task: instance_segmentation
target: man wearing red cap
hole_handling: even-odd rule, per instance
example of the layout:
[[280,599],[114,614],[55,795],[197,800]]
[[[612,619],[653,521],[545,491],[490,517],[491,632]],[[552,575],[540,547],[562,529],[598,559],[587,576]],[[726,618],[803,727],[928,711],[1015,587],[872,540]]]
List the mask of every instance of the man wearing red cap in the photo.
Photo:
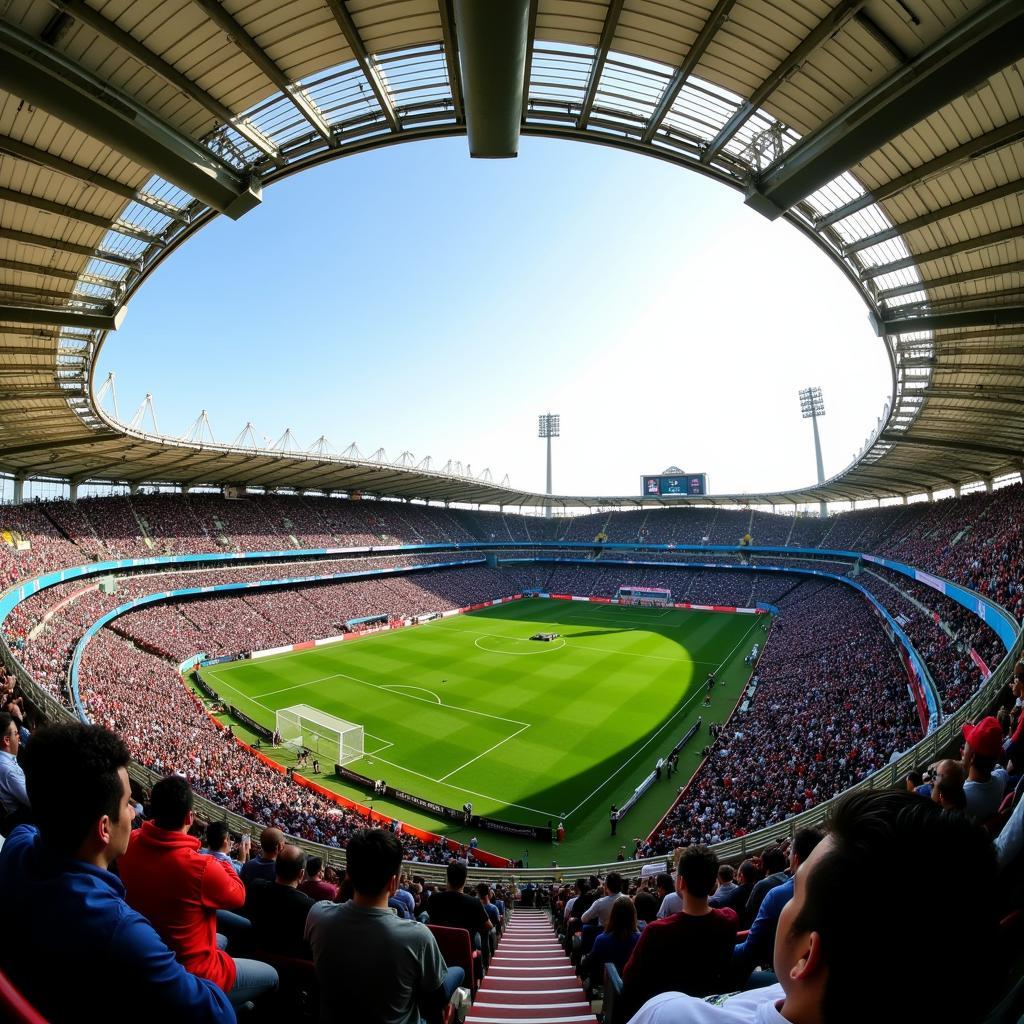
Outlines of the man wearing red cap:
[[964,788],[968,814],[981,823],[987,821],[998,809],[1006,790],[1009,778],[1005,769],[997,766],[1002,750],[1003,736],[1001,726],[995,717],[989,715],[975,725],[965,724],[962,728],[965,744],[963,752],[963,763],[967,778]]

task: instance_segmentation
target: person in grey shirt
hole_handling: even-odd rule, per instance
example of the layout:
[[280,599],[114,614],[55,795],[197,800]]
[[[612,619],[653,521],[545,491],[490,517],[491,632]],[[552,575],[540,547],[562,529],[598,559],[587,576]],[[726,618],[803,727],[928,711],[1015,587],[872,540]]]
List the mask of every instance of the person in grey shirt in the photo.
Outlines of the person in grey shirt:
[[393,834],[383,829],[366,829],[355,832],[346,849],[347,871],[354,888],[353,899],[340,905],[321,900],[310,909],[304,934],[311,948],[321,991],[321,1024],[350,1020],[368,1024],[420,1024],[421,1012],[428,1015],[444,1007],[465,977],[462,967],[447,967],[430,930],[419,922],[399,919],[387,906],[398,887],[401,871],[402,846]]

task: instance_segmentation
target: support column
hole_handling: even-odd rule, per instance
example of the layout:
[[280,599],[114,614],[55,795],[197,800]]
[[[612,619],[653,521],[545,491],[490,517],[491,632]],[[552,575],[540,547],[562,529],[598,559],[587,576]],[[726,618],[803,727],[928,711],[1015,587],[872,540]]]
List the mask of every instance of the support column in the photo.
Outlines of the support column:
[[131,482],[129,485],[129,493],[132,497],[139,493],[140,486],[138,482]]
[[927,493],[929,502],[935,503],[935,497],[935,488],[928,488]]
[[905,506],[908,504],[908,498],[905,494],[901,496],[901,504]]
[[992,494],[994,487],[994,478],[990,476],[984,480],[986,493]]
[[957,484],[954,488],[954,493],[957,498],[961,497],[962,493],[962,484]]
[[69,500],[72,502],[77,502],[79,489],[79,481],[74,479],[69,481]]
[[18,505],[22,504],[24,499],[24,485],[26,478],[25,474],[19,473],[14,476],[13,489],[13,504]]

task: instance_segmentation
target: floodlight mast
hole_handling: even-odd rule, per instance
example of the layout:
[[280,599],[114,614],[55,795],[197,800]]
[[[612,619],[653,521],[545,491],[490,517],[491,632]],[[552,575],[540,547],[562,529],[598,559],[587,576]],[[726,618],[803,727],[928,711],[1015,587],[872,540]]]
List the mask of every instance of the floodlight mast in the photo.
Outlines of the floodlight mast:
[[[802,418],[811,418],[812,422],[816,461],[818,485],[824,485],[825,479],[819,432],[817,422],[818,418],[824,415],[825,411],[821,388],[817,386],[799,390]],[[819,503],[819,516],[823,519],[827,517],[827,503],[823,501]]]
[[[549,496],[553,493],[552,484],[552,452],[551,439],[560,436],[560,415],[548,413],[538,416],[538,436],[547,441],[547,465],[546,492]],[[545,508],[545,517],[550,518],[553,512],[549,503]]]

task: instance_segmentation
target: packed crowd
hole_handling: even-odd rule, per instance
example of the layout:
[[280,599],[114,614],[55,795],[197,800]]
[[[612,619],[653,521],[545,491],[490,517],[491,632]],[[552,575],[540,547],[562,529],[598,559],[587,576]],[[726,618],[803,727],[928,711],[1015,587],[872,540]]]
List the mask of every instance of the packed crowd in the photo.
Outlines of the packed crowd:
[[920,740],[921,728],[907,695],[906,676],[893,647],[884,640],[877,620],[862,598],[838,584],[810,581],[799,586],[779,602],[781,633],[768,642],[738,710],[710,740],[706,757],[676,809],[669,813],[649,845],[649,852],[664,852],[687,843],[715,843],[742,835],[815,806],[885,765],[893,755]]

